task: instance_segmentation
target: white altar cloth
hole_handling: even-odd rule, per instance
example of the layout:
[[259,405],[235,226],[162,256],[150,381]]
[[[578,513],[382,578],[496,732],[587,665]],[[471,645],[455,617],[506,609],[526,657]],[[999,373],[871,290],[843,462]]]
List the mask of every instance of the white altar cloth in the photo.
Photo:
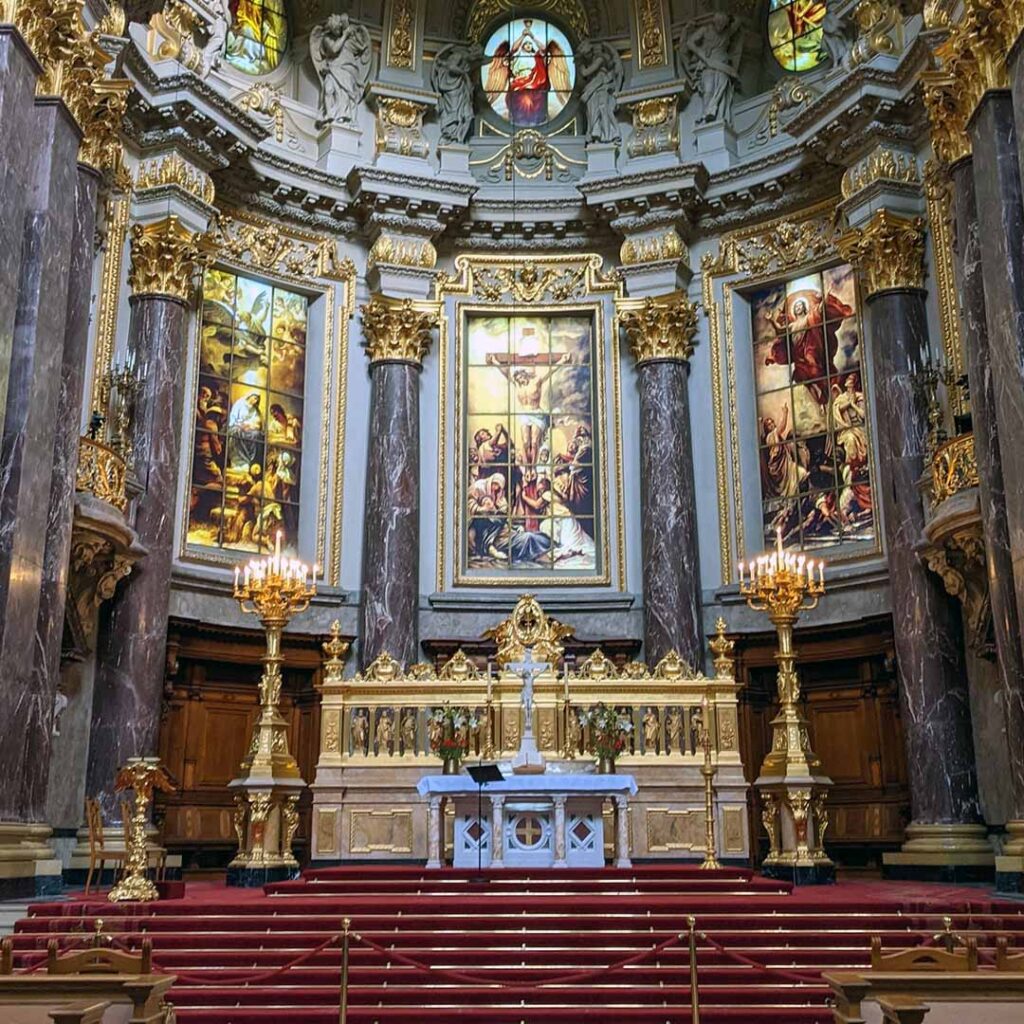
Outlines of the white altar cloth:
[[630,866],[627,806],[629,798],[639,791],[633,775],[547,772],[540,774],[507,775],[504,781],[484,784],[482,794],[490,803],[489,813],[480,813],[478,787],[467,774],[424,776],[417,785],[418,794],[429,799],[427,867],[441,867],[443,802],[451,798],[455,804],[454,866],[459,868],[488,867],[599,867],[604,865],[604,829],[602,807],[605,797],[614,800],[616,813],[615,864],[620,867]]

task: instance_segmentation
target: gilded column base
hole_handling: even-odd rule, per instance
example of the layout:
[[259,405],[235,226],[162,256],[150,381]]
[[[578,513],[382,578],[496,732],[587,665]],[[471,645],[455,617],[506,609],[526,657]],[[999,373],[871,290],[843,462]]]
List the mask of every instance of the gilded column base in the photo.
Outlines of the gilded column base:
[[0,822],[0,897],[13,899],[58,894],[62,891],[61,861],[55,857],[48,841],[52,831],[48,825],[41,823]]
[[1009,821],[1006,826],[1007,833],[1001,854],[995,857],[995,881],[997,891],[1008,893],[1024,893],[1024,821]]
[[988,840],[985,826],[978,824],[910,824],[906,830],[906,839],[900,851],[883,854],[883,873],[886,878],[915,880],[964,881],[991,878],[995,864],[995,854]]
[[301,780],[269,780],[265,782],[251,779],[236,779],[230,784],[235,793],[234,825],[239,844],[238,853],[228,867],[227,883],[232,886],[253,887],[293,877],[298,874],[299,865],[292,852],[292,844],[298,824],[298,800],[305,783]]
[[834,864],[825,852],[823,844],[828,822],[826,802],[831,780],[826,776],[810,776],[799,778],[774,778],[763,775],[754,783],[761,793],[762,821],[769,838],[769,852],[762,864],[762,872],[768,877],[786,880],[798,885],[831,883],[834,879]]

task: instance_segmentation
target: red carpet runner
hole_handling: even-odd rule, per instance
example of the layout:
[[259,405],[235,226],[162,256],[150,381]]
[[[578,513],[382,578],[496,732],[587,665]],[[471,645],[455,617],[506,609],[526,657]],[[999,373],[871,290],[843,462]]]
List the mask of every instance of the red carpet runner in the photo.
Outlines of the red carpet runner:
[[[349,1024],[579,1024],[582,1020],[603,1024],[682,1024],[690,1021],[687,944],[677,939],[691,913],[706,936],[699,949],[700,1006],[703,1024],[830,1024],[821,970],[868,965],[870,935],[880,934],[886,947],[911,947],[941,930],[941,914],[952,912],[957,933],[978,935],[984,962],[998,934],[1011,934],[1011,945],[1024,946],[1024,905],[992,901],[984,890],[898,883],[847,883],[798,891],[735,869],[708,873],[675,865],[647,865],[628,870],[493,872],[489,884],[472,883],[465,872],[382,866],[323,869],[261,891],[232,890],[209,883],[189,884],[187,898],[146,905],[114,905],[95,899],[36,905],[15,931],[18,966],[32,966],[55,935],[75,946],[102,916],[105,933],[127,946],[150,936],[158,968],[182,975],[170,993],[183,1024],[338,1024],[340,948],[330,941],[347,915],[362,939],[352,941]],[[631,962],[609,973],[609,965]]]

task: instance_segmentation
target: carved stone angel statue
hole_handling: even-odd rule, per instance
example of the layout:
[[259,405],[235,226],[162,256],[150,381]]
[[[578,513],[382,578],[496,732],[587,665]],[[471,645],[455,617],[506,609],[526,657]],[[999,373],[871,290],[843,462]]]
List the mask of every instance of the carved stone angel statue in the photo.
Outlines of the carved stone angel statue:
[[852,29],[848,19],[843,15],[835,13],[829,5],[826,10],[822,23],[822,36],[820,50],[830,58],[834,69],[842,66],[845,58],[852,46],[856,34]]
[[684,30],[678,46],[681,69],[703,101],[703,111],[697,123],[709,123],[721,120],[727,123],[731,121],[733,99],[739,76],[738,72],[743,42],[742,25],[738,18],[720,11],[714,13],[709,20],[690,30]]
[[205,78],[222,63],[227,35],[233,19],[230,0],[210,0],[208,6],[213,18],[207,26],[208,38],[200,53],[200,76]]
[[372,54],[372,42],[367,28],[350,20],[347,13],[330,15],[324,23],[315,27],[310,35],[310,55],[321,83],[317,128],[330,124],[352,124],[356,121],[358,105],[363,98],[369,77]]
[[478,44],[453,43],[442,48],[435,57],[431,71],[431,85],[438,94],[438,113],[441,143],[460,144],[465,142],[471,128],[474,114],[473,103],[475,71],[485,60],[482,47]]
[[617,51],[611,44],[603,41],[596,42],[585,40],[577,48],[577,74],[585,83],[581,95],[587,117],[587,134],[589,139],[600,142],[619,142],[620,133],[615,114],[617,95],[622,88],[624,80],[624,73],[621,60]]

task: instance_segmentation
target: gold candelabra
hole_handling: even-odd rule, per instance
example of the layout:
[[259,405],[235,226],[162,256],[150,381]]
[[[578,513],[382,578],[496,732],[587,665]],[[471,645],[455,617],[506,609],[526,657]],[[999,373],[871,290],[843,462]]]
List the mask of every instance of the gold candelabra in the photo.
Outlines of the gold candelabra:
[[710,718],[711,704],[706,694],[702,700],[702,718],[700,734],[700,740],[703,753],[701,772],[704,782],[705,814],[705,855],[701,866],[701,870],[715,870],[721,867],[716,855],[716,846],[713,781],[716,771],[712,757],[712,749],[713,745]]
[[[824,810],[826,789],[832,782],[823,772],[821,761],[811,748],[806,720],[800,709],[800,684],[796,669],[796,652],[793,645],[793,631],[801,612],[814,608],[825,591],[823,562],[783,549],[781,530],[777,531],[776,548],[739,567],[739,591],[753,610],[765,611],[777,631],[778,643],[776,654],[779,712],[772,721],[773,740],[756,783],[762,794],[763,821],[771,842],[765,868],[780,864],[788,869],[832,868],[820,843],[828,820]],[[799,881],[818,881],[804,872]]]
[[[292,868],[298,865],[290,849],[298,823],[297,807],[298,792],[304,785],[296,761],[289,748],[287,723],[280,711],[283,657],[281,651],[282,632],[291,618],[306,609],[316,593],[316,568],[281,554],[281,532],[276,533],[274,553],[235,569],[234,595],[244,613],[256,613],[266,633],[266,648],[259,688],[260,710],[239,777],[230,784],[236,788],[235,828],[240,848],[231,868],[259,869]],[[256,877],[246,880],[255,884],[265,879]]]
[[159,898],[157,887],[146,875],[149,864],[149,850],[146,833],[149,808],[154,790],[173,792],[175,788],[158,757],[131,758],[119,771],[115,780],[115,791],[134,790],[134,806],[131,820],[124,823],[126,844],[125,875],[109,893],[108,898],[110,902],[149,902]]

